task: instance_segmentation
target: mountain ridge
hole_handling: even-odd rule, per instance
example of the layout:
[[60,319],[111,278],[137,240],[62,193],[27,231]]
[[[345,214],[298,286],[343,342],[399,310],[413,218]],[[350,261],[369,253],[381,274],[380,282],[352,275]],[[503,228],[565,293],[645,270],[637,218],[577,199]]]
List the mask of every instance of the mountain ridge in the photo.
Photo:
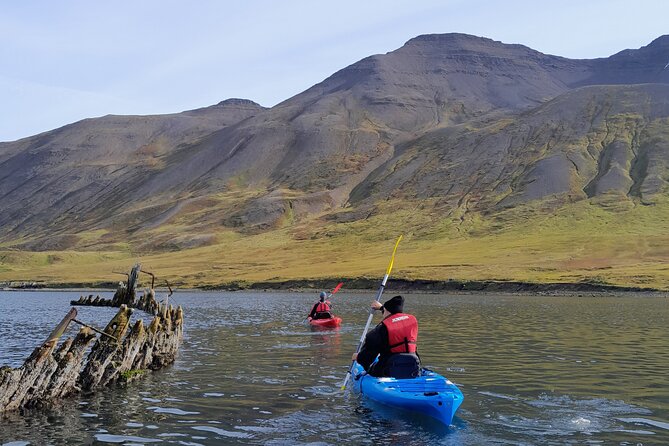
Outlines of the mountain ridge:
[[[106,116],[82,121],[0,146],[0,248],[34,252],[78,250],[124,250],[133,243],[148,253],[176,252],[218,246],[224,239],[244,240],[275,235],[284,240],[324,240],[381,216],[414,210],[416,233],[439,234],[444,244],[454,236],[476,233],[480,221],[491,228],[512,213],[536,208],[547,214],[582,205],[630,211],[638,205],[663,206],[668,176],[669,71],[663,68],[669,59],[669,36],[662,36],[638,50],[624,50],[607,58],[578,60],[543,54],[528,47],[465,34],[452,33],[416,36],[391,53],[370,56],[342,69],[308,89],[268,109],[248,99],[231,98],[208,107],[167,115],[145,116]],[[509,229],[523,222],[510,219]]]

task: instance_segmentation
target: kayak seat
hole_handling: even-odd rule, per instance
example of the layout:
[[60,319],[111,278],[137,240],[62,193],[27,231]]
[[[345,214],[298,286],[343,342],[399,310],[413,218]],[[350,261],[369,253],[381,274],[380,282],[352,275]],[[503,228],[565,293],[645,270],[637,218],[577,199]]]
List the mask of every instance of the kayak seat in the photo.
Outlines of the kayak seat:
[[384,368],[383,375],[399,379],[409,379],[419,377],[421,372],[420,363],[418,356],[412,353],[398,353],[389,357]]
[[313,318],[314,319],[329,319],[333,318],[333,317],[332,313],[328,312],[316,312]]

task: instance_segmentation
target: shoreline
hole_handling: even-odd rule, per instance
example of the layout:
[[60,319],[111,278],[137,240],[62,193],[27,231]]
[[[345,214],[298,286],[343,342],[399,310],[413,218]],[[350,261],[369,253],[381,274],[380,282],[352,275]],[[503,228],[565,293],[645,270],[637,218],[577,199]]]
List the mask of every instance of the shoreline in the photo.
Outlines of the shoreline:
[[[420,279],[415,280],[403,279],[390,279],[386,287],[388,292],[423,293],[467,293],[533,294],[548,295],[573,295],[585,293],[625,293],[668,294],[667,290],[655,288],[645,288],[634,286],[620,286],[588,282],[570,283],[538,283],[514,281],[470,281],[448,280],[444,281]],[[199,292],[216,291],[232,292],[238,291],[279,292],[283,291],[296,292],[314,292],[314,290],[326,290],[340,282],[344,283],[344,289],[349,292],[370,292],[378,289],[379,278],[331,278],[329,279],[298,279],[294,280],[253,282],[235,281],[213,285],[179,288],[178,282],[172,285],[175,291]],[[74,292],[115,292],[117,282],[84,282],[70,283],[6,282],[0,284],[0,291],[51,291]]]

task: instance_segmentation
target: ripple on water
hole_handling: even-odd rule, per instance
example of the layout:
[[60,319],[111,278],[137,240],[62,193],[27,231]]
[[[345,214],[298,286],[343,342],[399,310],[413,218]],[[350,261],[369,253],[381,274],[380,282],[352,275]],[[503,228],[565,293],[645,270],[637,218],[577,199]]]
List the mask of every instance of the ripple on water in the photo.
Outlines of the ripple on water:
[[585,431],[589,429],[592,423],[589,419],[582,417],[578,417],[571,420],[571,423],[577,431]]
[[650,425],[656,427],[666,430],[669,430],[669,423],[660,421],[643,418],[638,417],[636,418],[618,418],[620,421],[629,423],[642,424]]
[[[548,434],[558,436],[572,435],[576,433],[591,434],[601,432],[620,432],[619,427],[615,421],[621,420],[620,415],[635,413],[648,413],[647,409],[639,408],[618,400],[607,400],[602,398],[588,399],[578,399],[567,396],[556,396],[543,394],[537,399],[526,399],[518,397],[509,397],[489,392],[480,393],[497,398],[508,399],[513,402],[504,413],[498,413],[491,423],[500,424],[507,428],[518,429],[528,434],[539,436]],[[530,416],[523,406],[527,406],[540,409],[533,411]]]
[[109,443],[122,443],[126,444],[129,442],[136,442],[141,444],[146,443],[154,443],[161,442],[164,440],[154,438],[150,438],[135,436],[114,435],[108,434],[96,434],[95,437],[97,441]]
[[283,350],[286,349],[304,349],[310,347],[310,345],[304,344],[278,344],[270,348],[275,349]]
[[164,408],[156,406],[151,406],[153,407],[147,407],[148,410],[152,410],[156,413],[166,413],[176,415],[193,415],[198,414],[201,412],[191,411],[186,411],[176,408]]
[[513,401],[517,400],[518,398],[512,396],[500,394],[498,393],[486,391],[480,391],[479,394],[489,396],[491,397]]
[[262,381],[263,382],[267,384],[273,385],[277,385],[282,384],[286,382],[287,381],[283,380],[272,378],[263,378]]
[[192,429],[200,431],[210,432],[221,436],[233,438],[253,438],[253,435],[243,432],[230,431],[210,426],[192,426]]
[[340,392],[337,387],[327,386],[315,386],[311,387],[308,387],[304,389],[307,392],[317,395],[330,396],[338,394]]
[[270,427],[257,426],[253,426],[237,425],[239,426],[234,426],[234,428],[240,430],[249,432],[264,433],[270,433],[275,431],[275,429]]

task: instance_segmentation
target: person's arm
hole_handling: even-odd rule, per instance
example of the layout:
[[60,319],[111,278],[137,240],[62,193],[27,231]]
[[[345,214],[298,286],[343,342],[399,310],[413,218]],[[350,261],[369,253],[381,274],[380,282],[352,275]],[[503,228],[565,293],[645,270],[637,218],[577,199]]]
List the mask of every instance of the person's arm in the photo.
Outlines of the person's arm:
[[318,303],[315,303],[313,306],[311,311],[308,317],[314,318],[313,317],[315,316],[317,305],[318,307]]
[[361,349],[357,356],[357,361],[367,372],[371,365],[382,350],[383,342],[383,335],[387,336],[387,330],[385,329],[385,325],[381,324],[368,333]]

